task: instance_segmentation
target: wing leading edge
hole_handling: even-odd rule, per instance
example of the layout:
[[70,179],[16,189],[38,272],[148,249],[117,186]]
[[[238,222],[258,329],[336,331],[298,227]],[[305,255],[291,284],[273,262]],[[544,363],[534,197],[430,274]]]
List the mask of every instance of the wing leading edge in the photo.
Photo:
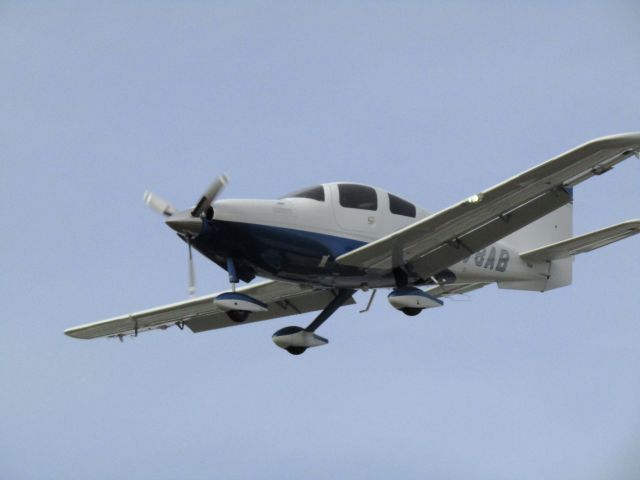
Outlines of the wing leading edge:
[[625,159],[640,151],[640,132],[599,138],[560,155],[542,164],[387,236],[338,257],[337,261],[342,264],[371,269],[389,269],[402,266],[411,269],[426,278],[450,266],[564,205],[572,201],[572,187],[593,176],[603,174]]
[[[65,330],[65,334],[72,337],[82,339],[136,335],[141,332],[157,329],[165,329],[173,325],[186,326],[195,333],[216,329],[239,325],[231,320],[212,302],[218,294],[214,294],[116,317],[101,321],[77,326]],[[257,284],[246,286],[237,291],[251,296],[267,304],[269,311],[252,314],[242,325],[265,320],[320,310],[324,308],[335,296],[332,290],[315,290],[299,285],[273,281],[268,281]],[[354,299],[350,298],[344,305],[355,304]]]

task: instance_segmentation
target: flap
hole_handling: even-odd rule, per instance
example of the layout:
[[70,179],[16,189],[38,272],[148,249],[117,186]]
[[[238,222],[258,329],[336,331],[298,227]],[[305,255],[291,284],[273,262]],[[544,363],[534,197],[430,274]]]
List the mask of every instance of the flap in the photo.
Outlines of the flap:
[[437,297],[445,297],[464,294],[481,288],[485,286],[491,284],[488,282],[476,282],[472,283],[468,283],[446,284],[427,290],[427,294]]

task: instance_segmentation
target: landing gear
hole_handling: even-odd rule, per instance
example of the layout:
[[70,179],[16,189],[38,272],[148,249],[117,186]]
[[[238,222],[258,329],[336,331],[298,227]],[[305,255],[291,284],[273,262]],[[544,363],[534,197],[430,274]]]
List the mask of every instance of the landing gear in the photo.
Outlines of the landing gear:
[[235,264],[233,258],[229,257],[227,259],[227,269],[229,278],[229,282],[231,283],[232,292],[235,292],[236,288],[236,284],[237,284],[239,280],[237,275],[236,270]]
[[[424,307],[422,306],[419,297],[417,301],[409,297],[412,295],[423,295],[422,291],[416,288],[408,286],[408,275],[402,268],[394,268],[393,273],[396,284],[396,288],[388,297],[391,304],[397,309],[401,311],[408,316],[415,316],[419,314]],[[405,299],[412,300],[409,302],[405,301]]]
[[309,325],[306,329],[299,327],[293,326],[282,328],[273,334],[272,339],[276,345],[293,355],[301,355],[309,348],[328,344],[328,340],[314,333],[331,315],[351,297],[355,291],[348,289],[340,289],[332,300]]
[[215,298],[214,302],[219,308],[225,312],[229,319],[236,323],[245,322],[251,313],[265,312],[268,311],[268,305],[248,295],[236,292],[236,285],[238,281],[235,264],[232,258],[227,258],[227,269],[229,273],[229,278],[231,285],[232,291],[223,293],[219,295]]
[[398,310],[402,311],[405,315],[412,316],[418,315],[424,309],[442,306],[443,302],[437,298],[415,287],[409,286],[395,288],[388,296],[388,300],[391,305]]
[[245,321],[248,317],[251,312],[250,312],[246,310],[231,310],[226,312],[227,316],[233,321],[237,323],[241,323]]
[[287,352],[288,352],[293,355],[300,355],[306,351],[307,349],[307,347],[292,347],[294,346],[286,348]]
[[233,322],[240,323],[245,321],[251,313],[265,312],[268,311],[268,305],[259,300],[244,294],[237,292],[226,292],[217,296],[214,301],[214,304],[220,308]]

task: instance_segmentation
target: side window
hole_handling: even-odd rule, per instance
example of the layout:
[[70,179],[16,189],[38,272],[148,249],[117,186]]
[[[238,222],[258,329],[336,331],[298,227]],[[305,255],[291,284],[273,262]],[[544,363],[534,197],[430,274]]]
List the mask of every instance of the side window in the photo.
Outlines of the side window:
[[324,202],[325,198],[324,187],[320,185],[315,187],[308,188],[289,194],[282,198],[306,198]]
[[376,190],[370,187],[360,185],[348,184],[338,184],[339,194],[339,204],[343,207],[377,211],[377,195]]
[[390,193],[389,194],[389,204],[391,213],[405,216],[415,218],[416,216],[416,209],[415,205]]

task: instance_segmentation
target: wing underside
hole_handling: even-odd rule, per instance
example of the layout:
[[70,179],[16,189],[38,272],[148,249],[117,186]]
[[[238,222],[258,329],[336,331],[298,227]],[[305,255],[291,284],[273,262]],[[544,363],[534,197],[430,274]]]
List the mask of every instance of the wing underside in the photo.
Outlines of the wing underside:
[[449,297],[457,295],[462,295],[476,290],[484,287],[491,284],[488,282],[475,282],[471,283],[445,284],[426,291],[427,293],[435,297]]
[[[102,321],[73,327],[64,332],[69,336],[82,339],[136,335],[141,332],[157,329],[164,329],[176,325],[181,328],[185,326],[195,333],[216,329],[240,325],[229,319],[227,315],[212,302],[218,294],[213,294],[168,305],[116,317]],[[265,320],[321,310],[336,296],[332,290],[315,290],[299,285],[273,281],[268,281],[238,289],[238,292],[249,295],[268,305],[268,311],[252,314],[242,325]],[[355,304],[354,300],[350,298],[344,305]]]

